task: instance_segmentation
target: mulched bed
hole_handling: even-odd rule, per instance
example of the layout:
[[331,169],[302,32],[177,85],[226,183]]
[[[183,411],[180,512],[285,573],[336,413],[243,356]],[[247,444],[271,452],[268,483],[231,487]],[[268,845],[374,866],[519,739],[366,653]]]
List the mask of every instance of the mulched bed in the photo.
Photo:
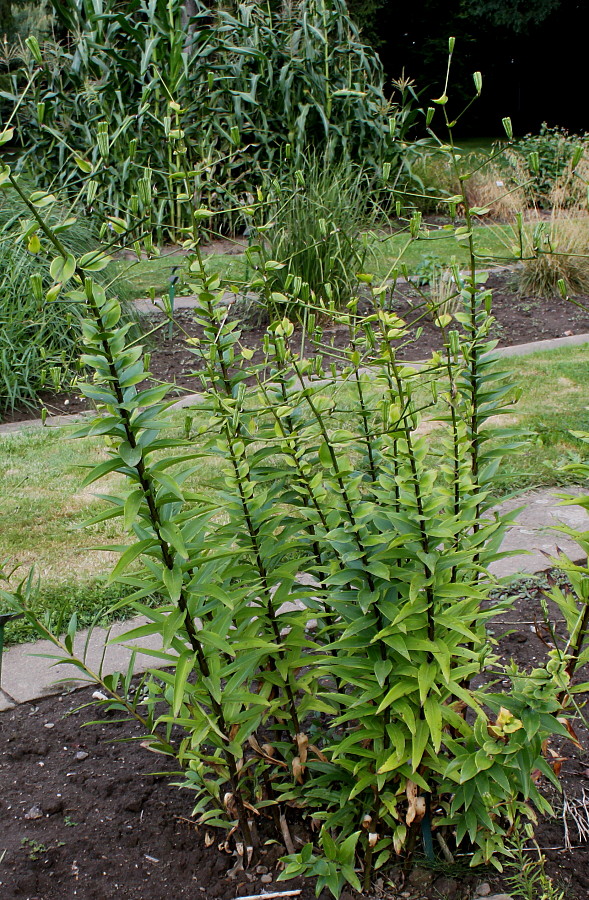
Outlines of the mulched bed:
[[[92,688],[50,697],[0,714],[0,897],[41,900],[160,900],[164,897],[232,899],[268,891],[301,888],[300,900],[313,900],[313,884],[275,882],[283,847],[271,844],[251,872],[231,874],[236,858],[218,847],[223,837],[195,824],[191,817],[191,794],[168,784],[175,779],[160,773],[170,769],[167,759],[144,751],[135,740],[141,735],[136,724],[117,721],[114,715],[78,708],[90,700]],[[574,816],[566,818],[573,850],[566,851],[561,796],[545,783],[543,789],[559,814],[556,819],[540,822],[536,837],[547,858],[547,870],[565,892],[566,900],[586,898],[589,892],[589,844],[580,840]],[[430,900],[471,898],[483,882],[493,891],[509,890],[509,885],[492,870],[472,872],[448,869],[434,872],[418,867],[405,882],[395,870],[377,883],[373,897]],[[533,668],[547,651],[537,624],[542,619],[539,598],[544,582],[531,578],[517,582],[514,607],[491,624],[503,657]],[[553,746],[564,759],[560,776],[568,803],[580,802],[589,787],[588,754],[567,741]],[[580,724],[575,726],[583,747],[589,747],[587,730]],[[345,892],[342,900],[353,900],[354,892]]]
[[[589,312],[559,297],[544,299],[523,296],[515,292],[512,272],[501,270],[490,275],[486,286],[493,291],[493,313],[497,320],[494,334],[501,347],[589,332]],[[155,379],[176,384],[179,393],[199,390],[199,382],[192,375],[195,370],[195,358],[186,342],[186,338],[200,335],[190,310],[180,310],[177,317],[178,325],[171,339],[167,338],[167,327],[160,330],[153,338],[150,369]],[[420,317],[420,296],[411,285],[401,284],[391,299],[392,309],[409,323],[419,317],[420,338],[400,350],[400,357],[409,360],[422,360],[440,346],[440,332],[427,317]],[[73,393],[50,394],[45,392],[40,399],[51,415],[82,412],[88,408],[88,402]],[[266,329],[249,325],[245,321],[242,333],[242,343],[257,351],[253,361],[261,359],[261,341]],[[347,329],[343,327],[324,328],[324,341],[340,349],[346,346],[348,340]],[[5,421],[20,421],[39,417],[39,409],[16,409],[12,415],[5,416]],[[589,308],[589,297],[581,296],[575,299]],[[307,342],[305,351],[307,356],[313,356],[313,346]],[[295,332],[293,340],[295,347],[300,336]]]

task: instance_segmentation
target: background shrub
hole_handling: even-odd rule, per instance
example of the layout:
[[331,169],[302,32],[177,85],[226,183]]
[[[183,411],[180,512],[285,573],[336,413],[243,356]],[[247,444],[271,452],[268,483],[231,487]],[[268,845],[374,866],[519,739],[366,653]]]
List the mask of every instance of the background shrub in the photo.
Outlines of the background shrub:
[[573,156],[576,146],[587,144],[587,135],[572,135],[565,129],[554,126],[549,126],[544,121],[538,134],[529,134],[514,143],[505,155],[507,166],[515,168],[515,177],[523,165],[526,180],[532,182],[525,187],[530,204],[543,209],[552,207],[552,194],[556,182],[564,173]]
[[[238,3],[231,11],[221,4],[196,3],[188,23],[185,0],[132,5],[128,16],[120,16],[117,2],[107,0],[100,9],[88,0],[68,0],[55,8],[70,33],[68,43],[46,43],[42,55],[28,52],[26,65],[10,75],[11,90],[2,94],[6,115],[18,103],[24,82],[35,72],[32,89],[19,105],[16,120],[23,151],[19,164],[45,185],[55,182],[63,189],[77,192],[87,171],[100,186],[88,201],[117,216],[126,211],[128,204],[148,218],[160,240],[191,224],[191,205],[228,212],[217,224],[231,230],[245,224],[236,207],[273,167],[284,166],[288,156],[298,168],[307,151],[331,147],[336,158],[359,162],[382,173],[386,161],[397,171],[404,153],[399,139],[410,124],[410,114],[385,97],[382,67],[376,53],[362,42],[342,0],[304,0],[291,10],[277,4]],[[406,82],[398,96],[401,104],[411,104],[416,97]],[[63,165],[74,154],[80,160],[83,174]]]

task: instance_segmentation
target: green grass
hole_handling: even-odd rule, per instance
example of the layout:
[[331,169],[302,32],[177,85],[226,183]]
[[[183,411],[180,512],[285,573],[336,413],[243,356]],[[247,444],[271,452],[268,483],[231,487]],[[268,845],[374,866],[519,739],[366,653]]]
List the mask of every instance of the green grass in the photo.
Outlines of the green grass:
[[467,154],[474,153],[485,153],[490,154],[497,142],[506,140],[505,135],[492,137],[488,136],[459,139],[456,142],[460,150]]
[[[116,263],[116,283],[123,283],[133,299],[145,298],[154,290],[156,299],[169,292],[172,269],[179,278],[176,288],[176,294],[191,293],[188,283],[189,276],[185,254],[165,253],[160,256],[147,260],[121,260]],[[209,254],[207,264],[210,271],[219,273],[225,278],[240,284],[246,282],[248,273],[244,254]]]
[[[401,273],[406,268],[409,275],[414,274],[434,265],[448,265],[455,263],[463,269],[470,263],[467,243],[456,239],[453,228],[425,227],[416,240],[409,240],[407,233],[370,232],[365,235],[368,251],[365,269],[379,279],[389,278],[394,267]],[[136,298],[148,296],[151,289],[158,298],[168,292],[173,267],[177,267],[178,281],[176,295],[191,293],[185,255],[171,253],[154,259],[132,262],[120,260],[117,264],[117,277],[125,286],[126,291]],[[475,249],[478,256],[477,267],[483,269],[516,261],[512,247],[515,237],[513,229],[508,225],[477,225],[474,230]],[[234,284],[246,286],[251,271],[243,254],[209,254],[207,264],[211,272],[217,272]]]
[[499,484],[503,492],[521,491],[534,487],[572,484],[576,479],[563,469],[566,464],[589,458],[589,445],[573,437],[571,431],[589,431],[589,344],[584,346],[539,353],[517,359],[510,358],[504,362],[513,370],[515,382],[521,385],[522,395],[505,425],[514,424],[527,429],[533,434],[528,446],[516,456],[502,463]]
[[[40,590],[36,602],[37,610],[68,613],[77,610],[80,627],[89,623],[97,612],[125,595],[125,588],[104,584],[104,578],[116,561],[116,553],[88,548],[126,542],[117,519],[83,529],[83,522],[104,506],[97,494],[124,492],[125,486],[120,476],[114,475],[84,490],[79,489],[87,467],[107,457],[101,438],[71,439],[72,429],[44,428],[0,436],[0,489],[3,499],[0,515],[0,561],[5,561],[7,571],[19,564],[12,583],[24,578],[32,565],[40,579]],[[573,477],[562,469],[566,464],[589,456],[589,446],[571,436],[571,431],[589,430],[589,345],[504,360],[503,367],[511,372],[514,385],[521,384],[522,396],[512,410],[495,423],[500,426],[522,426],[533,434],[529,445],[514,458],[506,460],[501,466],[497,496],[541,486],[565,485],[573,482]],[[196,471],[191,480],[205,494],[221,485],[221,462],[209,459],[195,460]],[[34,634],[21,622],[7,627],[7,642],[30,640]],[[338,407],[344,411],[350,401],[351,389],[343,385],[338,390]],[[374,392],[368,402],[378,399]]]
[[[124,494],[127,488],[123,478],[116,473],[82,490],[80,485],[89,468],[107,458],[106,447],[100,438],[73,439],[75,425],[65,428],[36,428],[0,436],[0,492],[2,499],[0,514],[0,564],[4,564],[6,574],[12,573],[10,584],[14,588],[33,567],[39,583],[34,604],[36,612],[69,615],[76,610],[80,627],[90,624],[100,609],[106,609],[129,592],[122,586],[105,584],[105,578],[116,562],[118,554],[97,547],[126,543],[128,536],[121,530],[119,518],[85,527],[84,522],[105,507],[99,494]],[[215,460],[208,459],[196,462],[198,474],[192,477],[203,493],[220,485],[221,474]],[[34,633],[29,624],[18,621],[6,629],[6,644],[33,639]],[[180,428],[184,420],[184,412],[178,419]]]
[[[423,232],[417,240],[410,241],[406,233],[375,236],[370,242],[371,255],[369,255],[368,269],[379,278],[387,277],[392,266],[405,265],[410,274],[422,267],[425,261],[446,265],[456,262],[461,267],[466,267],[469,263],[468,245],[462,241],[458,241],[452,231],[433,228],[428,231]],[[509,250],[509,240],[512,236],[512,231],[508,227],[480,226],[474,230],[475,251],[482,257],[477,263],[478,268],[486,268],[513,260],[513,255]]]
[[[418,240],[410,242],[406,233],[386,234],[370,234],[366,236],[369,249],[366,268],[378,278],[388,277],[392,265],[406,265],[409,273],[413,273],[426,261],[448,264],[455,260],[459,266],[467,266],[469,259],[467,248],[464,243],[456,240],[453,232],[433,228],[422,233]],[[116,276],[133,298],[147,297],[152,289],[157,297],[168,294],[172,269],[176,267],[179,280],[176,290],[177,295],[190,292],[185,256],[171,253],[149,260],[118,262]],[[514,258],[507,247],[513,232],[505,225],[500,228],[481,226],[475,230],[475,245],[478,253],[485,258],[478,263],[481,268],[502,263]],[[245,284],[249,274],[245,256],[241,254],[210,254],[207,264],[211,272],[219,272],[224,278],[239,284]]]

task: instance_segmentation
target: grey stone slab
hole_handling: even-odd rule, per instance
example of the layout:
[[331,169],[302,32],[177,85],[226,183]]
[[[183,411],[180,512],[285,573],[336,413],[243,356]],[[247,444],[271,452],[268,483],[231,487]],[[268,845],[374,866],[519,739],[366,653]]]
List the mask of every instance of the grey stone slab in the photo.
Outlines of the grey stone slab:
[[532,342],[501,348],[497,348],[496,352],[503,357],[509,357],[527,355],[535,353],[561,349],[568,347],[577,346],[589,343],[589,333],[574,335]]
[[191,393],[182,397],[171,405],[170,409],[180,409],[194,407],[202,404],[205,395],[198,393]]
[[[135,308],[140,312],[149,315],[160,315],[165,313],[165,309],[164,304],[161,298],[156,298],[154,302],[149,297],[133,301]],[[195,308],[199,300],[198,295],[181,295],[174,298],[174,311]],[[242,295],[231,292],[225,292],[221,301],[222,304],[228,306],[235,302],[237,298],[254,296],[256,295]]]
[[26,430],[46,428],[55,428],[69,426],[82,422],[88,417],[95,414],[93,410],[89,410],[88,413],[80,413],[64,415],[48,416],[45,422],[41,419],[34,419],[8,423],[0,423],[0,435],[7,434],[19,433]]
[[[55,664],[55,660],[46,658],[45,654],[55,654],[60,652],[50,641],[42,640],[34,643],[15,646],[5,651],[2,672],[2,689],[19,704],[62,691],[64,686],[58,683],[64,679],[70,679],[68,686],[80,686],[88,681],[72,664]],[[124,622],[115,623],[111,629],[95,628],[89,640],[86,661],[91,670],[98,671],[104,652],[103,673],[108,674],[119,671],[126,672],[130,661],[132,651],[126,645],[107,643],[107,639],[117,637],[133,628],[146,622],[142,617]],[[136,648],[161,649],[161,636],[155,635],[129,643]],[[141,672],[158,663],[148,654],[138,653],[135,661],[134,672]],[[76,637],[74,649],[81,656],[88,634],[87,630],[82,630]]]
[[14,708],[15,703],[4,691],[0,690],[0,712],[8,710]]
[[503,559],[492,564],[490,570],[499,577],[506,577],[518,574],[527,574],[545,570],[551,566],[550,557],[555,557],[560,549],[572,560],[577,562],[583,559],[585,554],[581,549],[570,537],[555,530],[560,524],[582,531],[589,530],[589,515],[586,510],[578,506],[562,506],[557,494],[565,493],[577,496],[587,493],[580,488],[573,487],[564,489],[550,489],[534,491],[506,501],[497,508],[502,511],[511,512],[523,506],[514,524],[509,528],[501,547],[502,550],[517,551],[518,555]]

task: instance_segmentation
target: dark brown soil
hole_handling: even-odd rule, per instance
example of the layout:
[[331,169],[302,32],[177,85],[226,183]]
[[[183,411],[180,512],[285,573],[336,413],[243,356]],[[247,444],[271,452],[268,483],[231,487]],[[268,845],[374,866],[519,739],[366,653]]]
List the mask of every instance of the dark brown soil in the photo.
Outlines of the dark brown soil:
[[[493,292],[493,311],[496,321],[494,336],[502,347],[575,334],[589,333],[589,297],[578,297],[577,301],[587,306],[588,312],[559,297],[544,299],[522,296],[516,292],[512,284],[513,274],[503,270],[490,275],[487,285]],[[179,393],[199,391],[199,381],[194,378],[195,358],[186,342],[187,337],[198,336],[199,331],[189,310],[180,310],[177,317],[178,324],[171,339],[167,338],[167,326],[154,335],[150,368],[155,379],[175,384]],[[422,330],[419,337],[400,350],[401,359],[422,360],[440,346],[440,332],[428,316],[422,316],[422,301],[416,290],[409,285],[405,284],[399,286],[390,299],[392,309],[408,323],[417,322]],[[88,409],[88,402],[74,393],[42,394],[40,406],[45,405],[50,415],[76,413]],[[243,345],[258,351],[254,361],[261,357],[260,348],[265,328],[250,326],[245,321],[242,333]],[[325,329],[323,336],[325,342],[341,349],[348,344],[347,328],[340,326]],[[5,417],[5,421],[19,421],[39,417],[39,409],[22,408]],[[314,352],[312,345],[307,341],[304,354],[311,356]],[[295,333],[293,340],[296,347],[299,336]],[[415,336],[416,326],[411,330]]]
[[[223,836],[196,825],[191,816],[191,794],[171,785],[166,758],[148,753],[138,745],[138,725],[117,721],[112,715],[78,708],[89,700],[92,688],[47,698],[0,714],[0,897],[4,900],[161,900],[165,897],[231,899],[267,891],[301,888],[300,900],[314,898],[313,884],[275,882],[284,848],[270,844],[251,871],[231,874],[237,859],[220,848]],[[540,821],[536,838],[547,859],[547,870],[568,900],[580,900],[589,896],[589,844],[579,836],[575,817],[588,815],[580,810],[563,818],[563,795],[572,806],[582,803],[585,791],[589,791],[588,732],[580,721],[574,725],[584,750],[569,742],[555,742],[552,748],[563,760],[560,774],[564,795],[545,783],[540,785],[557,812],[555,819]],[[433,872],[419,867],[405,881],[396,869],[383,874],[370,897],[421,900],[465,900],[473,897],[477,886],[486,881],[493,892],[512,891],[513,885],[494,872],[447,868]],[[532,669],[546,655],[546,637],[536,623],[542,620],[539,598],[543,581],[524,579],[517,585],[514,607],[490,624],[502,655]],[[566,850],[565,820],[572,849]],[[352,900],[355,892],[345,892],[342,900]],[[83,728],[98,714],[101,718]]]
[[[80,704],[89,702],[92,688],[23,705],[0,716],[0,897],[34,900],[111,900],[161,900],[165,897],[231,899],[265,890],[286,890],[260,882],[261,874],[242,872],[233,878],[226,875],[237,859],[217,847],[225,838],[218,831],[207,848],[211,833],[197,827],[191,816],[191,795],[169,785],[170,776],[153,773],[172,769],[165,758],[143,750],[133,741],[141,734],[133,723],[122,724],[108,716],[97,724],[82,726],[96,715],[87,709],[76,712]],[[284,848],[272,846],[257,863],[275,876],[277,860]],[[315,894],[307,887],[301,895],[302,900],[310,900]]]

